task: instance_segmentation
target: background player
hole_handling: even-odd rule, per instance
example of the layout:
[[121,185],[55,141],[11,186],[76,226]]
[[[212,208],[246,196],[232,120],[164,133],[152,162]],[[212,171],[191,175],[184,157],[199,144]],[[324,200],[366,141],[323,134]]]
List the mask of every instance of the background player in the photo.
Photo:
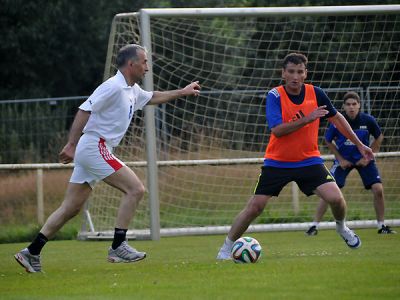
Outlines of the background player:
[[[372,191],[379,235],[380,234],[387,234],[396,233],[390,227],[384,224],[384,211],[385,207],[383,186],[381,180],[378,169],[374,160],[368,161],[362,156],[355,145],[342,134],[331,123],[325,134],[325,141],[330,151],[334,154],[335,158],[331,171],[337,183],[340,188],[344,187],[348,175],[353,169],[357,170],[363,182],[365,189]],[[348,92],[343,97],[344,116],[358,137],[365,145],[369,145],[374,153],[379,152],[383,137],[379,126],[373,116],[360,112],[360,98],[358,94],[354,92]],[[318,226],[324,215],[328,207],[327,203],[321,199],[317,208],[312,225],[306,232],[307,235],[316,235],[318,232]],[[370,136],[374,137],[373,141],[370,145]]]

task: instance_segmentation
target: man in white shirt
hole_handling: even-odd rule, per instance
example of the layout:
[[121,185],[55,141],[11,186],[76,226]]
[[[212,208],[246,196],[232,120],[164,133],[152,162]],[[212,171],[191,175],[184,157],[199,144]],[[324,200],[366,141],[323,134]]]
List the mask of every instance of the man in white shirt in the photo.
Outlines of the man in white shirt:
[[64,200],[59,208],[49,217],[37,236],[29,246],[14,255],[18,263],[25,268],[27,272],[41,272],[40,252],[48,240],[52,238],[59,229],[79,212],[88,198],[96,182],[101,180],[124,193],[118,212],[113,242],[108,253],[108,262],[134,262],[145,258],[146,253],[138,251],[126,243],[126,234],[129,224],[133,217],[135,210],[145,191],[143,184],[133,171],[112,154],[112,149],[118,145],[129,127],[134,111],[142,109],[146,104],[161,104],[180,97],[198,95],[200,87],[197,81],[191,83],[182,89],[162,92],[157,91],[149,92],[142,90],[137,83],[143,79],[148,69],[146,49],[134,43],[121,48],[117,56],[116,62],[118,70],[117,74],[100,85],[93,93],[80,107],[71,128],[68,141],[60,154],[60,161],[65,164],[74,161],[75,165],[66,193]]

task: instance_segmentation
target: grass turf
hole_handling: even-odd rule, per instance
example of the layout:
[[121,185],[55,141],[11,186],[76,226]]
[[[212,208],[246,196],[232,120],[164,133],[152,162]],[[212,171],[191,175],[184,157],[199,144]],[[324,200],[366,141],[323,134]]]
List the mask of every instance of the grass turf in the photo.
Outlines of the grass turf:
[[12,256],[27,244],[0,244],[0,299],[400,299],[400,259],[398,252],[400,245],[400,235],[378,235],[375,229],[360,229],[356,231],[360,235],[363,244],[360,249],[350,250],[333,230],[321,230],[317,236],[307,238],[303,232],[284,232],[256,233],[250,235],[258,239],[263,248],[263,257],[258,263],[245,265],[235,264],[231,261],[217,262],[214,258],[225,236],[205,236],[162,238],[159,242],[147,241],[131,241],[135,247],[148,253],[148,257],[140,262],[128,264],[111,264],[106,261],[106,253],[110,242],[51,241],[42,252],[42,263],[45,274],[27,274],[15,261]]

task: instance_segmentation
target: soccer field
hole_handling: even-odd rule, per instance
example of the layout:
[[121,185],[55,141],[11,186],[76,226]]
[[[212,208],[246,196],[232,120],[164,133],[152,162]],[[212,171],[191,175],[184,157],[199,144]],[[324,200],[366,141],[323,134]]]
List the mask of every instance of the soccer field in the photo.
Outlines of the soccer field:
[[204,236],[164,238],[157,242],[149,241],[130,242],[137,248],[148,253],[148,257],[144,261],[128,264],[111,264],[106,261],[106,255],[109,242],[56,241],[49,243],[43,251],[42,263],[45,274],[28,274],[14,261],[13,254],[27,244],[0,244],[0,299],[356,299],[400,299],[400,259],[398,253],[400,246],[400,234],[383,236],[377,234],[375,229],[357,230],[362,240],[362,247],[357,250],[348,249],[334,230],[321,230],[318,236],[308,237],[302,232],[276,232],[251,234],[263,245],[263,257],[257,264],[235,264],[231,261],[217,262],[214,258],[225,236]]

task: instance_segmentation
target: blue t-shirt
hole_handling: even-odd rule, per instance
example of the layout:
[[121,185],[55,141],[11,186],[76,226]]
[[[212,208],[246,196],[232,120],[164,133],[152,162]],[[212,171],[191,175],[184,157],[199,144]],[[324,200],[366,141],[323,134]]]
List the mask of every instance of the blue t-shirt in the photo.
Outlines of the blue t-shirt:
[[[371,134],[376,140],[381,134],[381,130],[374,117],[368,114],[363,113],[359,113],[354,120],[347,117],[346,114],[343,114],[346,119],[357,136],[364,145],[370,146],[370,138]],[[326,132],[325,137],[326,141],[329,142],[335,141],[336,147],[343,158],[349,161],[354,164],[362,158],[361,154],[355,145],[342,134],[338,130],[334,125],[330,124]]]
[[[282,119],[281,100],[278,92],[275,87],[267,94],[266,105],[266,116],[269,128],[274,128],[274,127],[283,123]],[[318,164],[322,164],[323,162],[322,158],[318,157],[313,157],[297,162],[283,162],[275,160],[269,159],[264,159],[264,166],[269,166],[283,168],[295,168],[313,165]],[[337,111],[332,104],[329,98],[321,88],[314,86],[314,90],[316,95],[318,106],[326,105],[326,110],[328,110],[328,114],[322,119],[333,117],[332,116],[336,115]],[[289,98],[292,102],[296,104],[300,104],[304,101],[305,91],[305,87],[303,84],[301,91],[299,95],[292,95],[288,93]]]

